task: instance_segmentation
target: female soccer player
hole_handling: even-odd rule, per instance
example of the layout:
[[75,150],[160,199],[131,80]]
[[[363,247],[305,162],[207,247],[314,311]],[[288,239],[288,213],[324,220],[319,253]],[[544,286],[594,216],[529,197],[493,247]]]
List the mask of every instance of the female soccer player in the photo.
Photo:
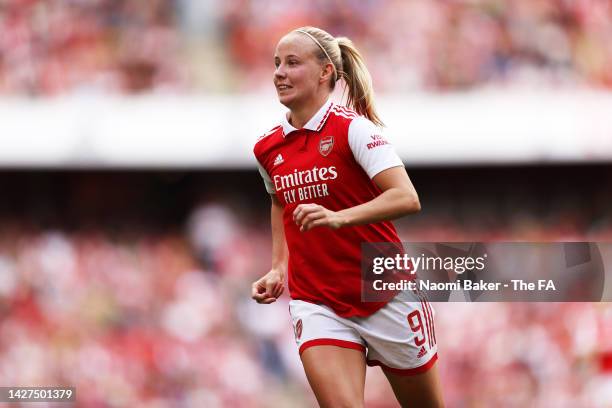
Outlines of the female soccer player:
[[[298,348],[308,380],[320,405],[324,407],[363,407],[366,364],[381,366],[402,406],[435,407],[443,405],[436,365],[437,353],[431,305],[412,292],[403,292],[388,302],[361,302],[361,242],[400,242],[391,220],[421,210],[418,196],[399,158],[392,147],[381,135],[377,125],[383,125],[374,108],[371,79],[360,54],[348,38],[335,38],[319,28],[303,27],[286,34],[277,45],[274,58],[276,68],[273,80],[279,99],[290,110],[278,125],[258,139],[254,149],[260,173],[271,196],[272,269],[252,285],[252,296],[258,303],[271,304],[282,294],[286,274],[291,297],[290,308]],[[348,108],[330,102],[330,95],[339,79],[346,81]]]

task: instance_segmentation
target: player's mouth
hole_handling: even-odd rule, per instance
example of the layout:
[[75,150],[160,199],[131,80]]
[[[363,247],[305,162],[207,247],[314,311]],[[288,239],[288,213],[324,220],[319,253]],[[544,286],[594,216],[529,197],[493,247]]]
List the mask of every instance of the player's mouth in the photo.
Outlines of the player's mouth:
[[278,92],[279,91],[281,91],[286,90],[292,88],[291,86],[282,84],[281,85],[277,85]]

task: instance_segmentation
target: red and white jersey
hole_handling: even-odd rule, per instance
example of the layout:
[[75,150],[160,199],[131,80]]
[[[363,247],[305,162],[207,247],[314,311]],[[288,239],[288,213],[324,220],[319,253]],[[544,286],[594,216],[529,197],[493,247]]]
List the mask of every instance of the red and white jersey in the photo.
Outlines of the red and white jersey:
[[384,306],[386,302],[361,302],[361,242],[400,242],[392,222],[381,222],[367,225],[346,227],[335,230],[324,227],[315,228],[306,232],[300,232],[292,217],[293,212],[297,205],[307,203],[319,204],[334,212],[368,202],[382,193],[371,179],[378,173],[389,168],[404,165],[392,146],[381,135],[380,129],[367,119],[344,107],[327,101],[302,129],[295,129],[284,116],[280,124],[258,139],[254,147],[259,169],[269,193],[277,196],[284,209],[283,216],[285,234],[289,251],[288,284],[291,298],[326,305],[341,317],[368,316]]

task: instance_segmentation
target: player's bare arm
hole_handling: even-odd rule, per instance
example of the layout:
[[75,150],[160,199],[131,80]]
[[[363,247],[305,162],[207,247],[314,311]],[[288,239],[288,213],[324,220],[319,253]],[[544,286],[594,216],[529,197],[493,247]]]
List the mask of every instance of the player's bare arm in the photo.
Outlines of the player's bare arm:
[[275,194],[271,194],[271,219],[272,241],[272,266],[270,271],[265,275],[252,284],[252,298],[259,303],[268,304],[275,302],[277,298],[281,296],[284,290],[284,283],[287,270],[288,252],[284,232],[282,217],[283,209]]
[[335,229],[346,226],[360,225],[395,219],[413,213],[420,211],[421,207],[418,195],[404,168],[399,166],[383,170],[372,179],[382,192],[379,196],[365,203],[336,212],[316,204],[301,204],[297,206],[293,214],[294,220],[302,232],[307,231],[313,228],[323,226]]

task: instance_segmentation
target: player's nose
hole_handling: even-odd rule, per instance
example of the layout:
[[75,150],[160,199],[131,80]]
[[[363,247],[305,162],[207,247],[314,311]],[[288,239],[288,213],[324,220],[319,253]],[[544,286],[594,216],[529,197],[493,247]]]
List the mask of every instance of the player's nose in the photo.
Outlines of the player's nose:
[[279,78],[281,79],[286,77],[286,72],[285,72],[283,64],[281,64],[277,66],[274,72],[274,76],[275,78]]

